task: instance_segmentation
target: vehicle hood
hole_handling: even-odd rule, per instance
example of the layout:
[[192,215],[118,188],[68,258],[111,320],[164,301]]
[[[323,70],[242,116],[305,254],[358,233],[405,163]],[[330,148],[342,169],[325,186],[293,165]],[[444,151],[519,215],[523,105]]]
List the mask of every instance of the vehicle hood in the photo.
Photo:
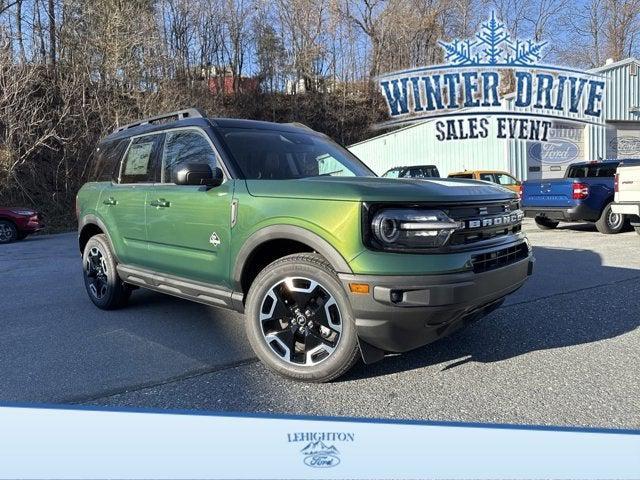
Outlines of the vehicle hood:
[[382,202],[459,202],[499,200],[517,198],[513,192],[498,185],[488,182],[464,179],[446,179],[442,178],[426,179],[395,179],[375,177],[309,177],[309,178],[289,180],[246,180],[249,194],[259,197],[270,197],[327,200]]

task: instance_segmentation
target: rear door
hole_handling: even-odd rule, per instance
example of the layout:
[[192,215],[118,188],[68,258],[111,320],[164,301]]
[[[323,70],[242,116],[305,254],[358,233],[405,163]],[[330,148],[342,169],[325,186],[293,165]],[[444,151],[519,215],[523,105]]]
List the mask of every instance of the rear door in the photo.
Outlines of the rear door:
[[147,246],[146,217],[145,203],[148,193],[152,190],[156,174],[156,160],[162,134],[151,134],[132,138],[129,143],[119,168],[116,179],[102,191],[97,208],[99,214],[103,219],[108,228],[118,258],[121,263],[145,266],[149,260],[149,254]]
[[224,286],[228,283],[231,219],[231,208],[234,182],[226,176],[225,181],[218,187],[175,185],[175,175],[181,166],[188,163],[207,163],[213,168],[222,167],[220,157],[206,132],[198,127],[188,127],[166,131],[161,156],[160,182],[153,189],[146,201],[147,225],[152,268],[157,271],[204,282]]

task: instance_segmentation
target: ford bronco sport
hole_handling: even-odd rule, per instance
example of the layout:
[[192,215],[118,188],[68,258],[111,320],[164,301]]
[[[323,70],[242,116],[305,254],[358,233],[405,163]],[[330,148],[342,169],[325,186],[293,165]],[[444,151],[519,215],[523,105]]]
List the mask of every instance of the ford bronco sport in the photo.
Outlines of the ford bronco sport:
[[247,337],[257,356],[272,369],[287,377],[308,381],[328,381],[346,373],[360,356],[368,364],[391,352],[403,352],[430,343],[487,314],[524,283],[532,268],[531,248],[521,229],[522,214],[515,193],[484,182],[439,179],[429,180],[379,178],[349,152],[326,136],[301,125],[230,119],[210,119],[193,109],[144,120],[119,128],[99,143],[93,168],[96,181],[85,184],[78,194],[79,241],[86,291],[98,308],[111,309],[124,306],[135,287],[143,287],[210,305],[245,312]]

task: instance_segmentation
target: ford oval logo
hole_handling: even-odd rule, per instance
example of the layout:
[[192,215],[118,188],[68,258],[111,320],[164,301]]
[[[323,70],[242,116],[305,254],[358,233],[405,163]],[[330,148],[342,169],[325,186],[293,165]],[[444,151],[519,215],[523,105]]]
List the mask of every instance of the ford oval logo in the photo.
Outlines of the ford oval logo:
[[640,154],[640,138],[631,136],[620,136],[612,139],[609,143],[611,150],[615,152],[617,156],[627,156]]
[[315,454],[313,455],[309,455],[304,458],[304,462],[307,466],[317,468],[329,468],[337,466],[340,462],[340,460],[337,456],[329,454]]
[[545,164],[549,164],[562,165],[571,163],[577,159],[580,153],[579,148],[576,142],[568,139],[560,138],[554,138],[545,143],[539,142],[531,144],[528,150],[530,160],[536,161]]

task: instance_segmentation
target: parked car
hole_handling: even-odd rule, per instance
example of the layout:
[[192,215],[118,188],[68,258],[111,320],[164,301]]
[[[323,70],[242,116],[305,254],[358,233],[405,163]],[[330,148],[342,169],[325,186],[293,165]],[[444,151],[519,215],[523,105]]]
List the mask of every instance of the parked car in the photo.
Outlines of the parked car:
[[37,212],[28,208],[13,208],[0,207],[0,244],[8,243],[26,238],[30,234],[34,233],[44,228],[44,224],[42,220],[42,216]]
[[619,233],[625,227],[625,219],[624,215],[616,213],[611,209],[614,198],[614,175],[619,162],[618,160],[573,163],[568,167],[564,178],[543,180],[528,180],[523,183],[522,206],[526,216],[534,218],[538,227],[542,229],[555,229],[561,221],[570,222],[594,222],[599,232],[606,234],[612,234]]
[[79,240],[85,287],[92,302],[101,309],[124,307],[135,285],[206,304],[244,312],[248,340],[259,358],[272,369],[287,377],[308,381],[329,381],[347,372],[360,356],[368,363],[382,359],[387,352],[402,352],[428,344],[490,313],[523,284],[532,270],[532,251],[521,229],[522,215],[515,194],[484,182],[455,181],[379,178],[348,151],[324,135],[304,126],[232,119],[207,119],[198,110],[187,110],[122,126],[99,143],[95,170],[102,173],[101,181],[87,183],[78,192]]
[[440,176],[438,169],[435,165],[415,165],[413,166],[396,167],[389,170],[382,175],[383,178],[439,178]]
[[452,173],[448,175],[448,178],[472,179],[486,181],[498,184],[506,188],[511,190],[519,195],[521,194],[521,182],[509,173],[503,171],[485,170],[464,170],[466,171]]
[[614,181],[614,186],[615,194],[614,198],[615,202],[611,209],[615,214],[624,215],[628,217],[636,232],[640,235],[640,159],[623,159],[618,166]]

